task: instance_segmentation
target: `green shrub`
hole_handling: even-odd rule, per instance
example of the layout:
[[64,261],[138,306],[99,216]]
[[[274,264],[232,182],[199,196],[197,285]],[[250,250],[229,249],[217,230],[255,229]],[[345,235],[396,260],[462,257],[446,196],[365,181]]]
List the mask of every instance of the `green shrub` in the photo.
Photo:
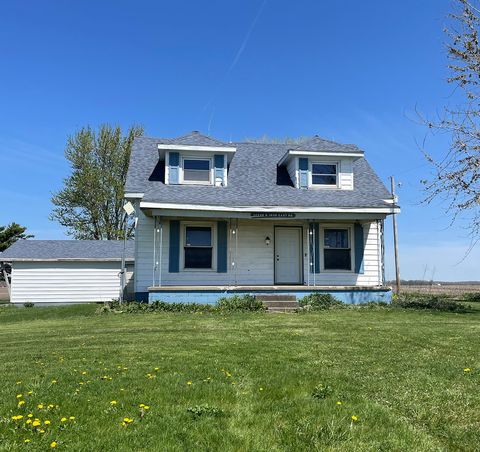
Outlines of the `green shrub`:
[[312,397],[319,399],[324,399],[331,395],[333,393],[333,389],[330,385],[318,384],[314,389],[312,393]]
[[455,301],[432,295],[400,295],[391,305],[399,308],[410,309],[433,310],[437,311],[460,312],[466,312],[466,308],[461,304]]
[[252,295],[234,295],[230,297],[223,297],[218,300],[217,306],[220,311],[240,312],[253,311],[266,311],[262,301],[258,300]]
[[344,303],[332,295],[328,293],[313,293],[303,297],[303,298],[298,301],[302,309],[307,310],[326,310],[336,308],[342,308],[346,306]]
[[265,311],[262,301],[257,300],[251,295],[245,295],[241,296],[235,295],[231,297],[224,297],[218,300],[217,305],[194,303],[172,303],[161,301],[155,301],[151,303],[130,302],[120,303],[114,300],[106,303],[97,310],[98,313],[141,313],[164,312],[178,312],[193,313],[216,312],[236,312],[259,311]]
[[160,301],[155,301],[152,303],[128,302],[121,304],[117,301],[111,301],[104,304],[97,312],[100,313],[141,313],[164,312],[215,312],[215,306],[211,305],[194,303],[171,303]]
[[196,417],[205,416],[220,416],[224,414],[223,410],[219,408],[206,404],[202,404],[187,408],[187,412],[188,412]]
[[463,294],[463,299],[464,301],[473,302],[480,302],[480,292],[474,292],[470,293],[467,293]]
[[26,308],[32,308],[34,307],[34,303],[32,302],[26,302],[22,305]]

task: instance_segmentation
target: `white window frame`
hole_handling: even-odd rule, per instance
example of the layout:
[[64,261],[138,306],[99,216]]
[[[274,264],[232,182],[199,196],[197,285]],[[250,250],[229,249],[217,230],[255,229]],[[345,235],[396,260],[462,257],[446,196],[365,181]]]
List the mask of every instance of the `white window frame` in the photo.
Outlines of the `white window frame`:
[[[345,274],[355,273],[355,255],[354,257],[355,249],[353,229],[353,224],[322,224],[320,228],[320,241],[319,245],[320,253],[320,262],[321,272],[332,273],[341,273]],[[324,245],[325,241],[325,231],[330,229],[344,229],[348,231],[348,237],[351,261],[351,270],[333,269],[325,269],[325,250],[326,249]]]
[[[197,222],[181,222],[181,236],[180,245],[181,249],[180,258],[180,268],[182,272],[216,272],[217,264],[216,258],[217,254],[216,231],[216,222]],[[212,242],[212,268],[185,268],[185,257],[186,235],[186,227],[210,227],[212,236],[211,238]]]
[[[310,159],[309,163],[308,180],[308,184],[309,188],[322,189],[340,189],[340,175],[339,171],[340,167],[340,162],[336,161],[330,161],[326,160],[318,161],[311,161]],[[324,165],[335,165],[336,169],[336,185],[313,184],[313,165],[317,164]]]
[[[213,159],[212,157],[194,156],[185,155],[181,155],[180,157],[179,180],[180,184],[191,185],[214,185],[214,170]],[[203,160],[209,162],[209,181],[184,181],[184,160]]]

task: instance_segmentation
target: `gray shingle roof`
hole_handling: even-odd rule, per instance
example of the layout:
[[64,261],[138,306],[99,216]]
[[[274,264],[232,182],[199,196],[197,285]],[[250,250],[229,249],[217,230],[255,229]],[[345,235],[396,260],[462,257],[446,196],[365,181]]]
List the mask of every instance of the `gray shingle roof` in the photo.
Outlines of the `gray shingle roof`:
[[[2,253],[0,253],[0,261],[31,260],[41,261],[44,260],[103,260],[108,261],[117,260],[121,260],[123,251],[123,241],[103,240],[19,240]],[[126,245],[126,257],[129,261],[134,259],[134,241],[128,241]]]
[[[304,207],[342,207],[349,208],[392,206],[383,200],[392,196],[364,158],[359,158],[353,163],[354,179],[354,190],[319,190],[302,190],[286,185],[277,185],[277,164],[288,150],[292,149],[292,145],[236,142],[227,144],[237,149],[229,168],[227,187],[179,185],[168,185],[156,178],[150,178],[159,158],[157,147],[159,143],[170,143],[172,140],[141,137],[134,140],[125,190],[127,192],[144,193],[143,201],[154,202],[240,207],[279,206]],[[343,145],[314,137],[307,146],[319,150],[332,149],[345,152],[361,152],[355,145]],[[208,137],[198,134],[190,134],[182,137],[183,144],[197,144],[196,140],[204,141]],[[304,144],[299,147],[306,151]]]
[[337,143],[329,140],[325,140],[317,135],[311,139],[302,143],[299,145],[291,147],[290,150],[314,151],[333,152],[360,153],[364,153],[356,145],[350,144],[343,144]]

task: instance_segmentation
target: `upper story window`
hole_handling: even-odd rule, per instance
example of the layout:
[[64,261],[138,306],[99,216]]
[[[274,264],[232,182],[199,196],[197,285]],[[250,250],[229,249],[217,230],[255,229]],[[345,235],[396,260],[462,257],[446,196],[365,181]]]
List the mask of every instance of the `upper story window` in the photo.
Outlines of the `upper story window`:
[[338,183],[337,178],[338,177],[337,164],[335,163],[312,163],[312,176],[311,174],[312,181],[312,185],[323,186],[328,186],[337,187]]
[[211,165],[211,159],[206,159],[186,157],[182,159],[183,179],[183,183],[200,184],[212,184]]

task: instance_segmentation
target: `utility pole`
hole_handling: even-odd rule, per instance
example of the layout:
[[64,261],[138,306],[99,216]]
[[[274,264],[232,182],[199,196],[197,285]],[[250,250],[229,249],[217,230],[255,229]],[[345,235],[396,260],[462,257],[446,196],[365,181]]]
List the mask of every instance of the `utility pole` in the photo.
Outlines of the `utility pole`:
[[[397,296],[400,292],[400,272],[398,252],[398,238],[397,223],[396,219],[395,206],[394,208],[392,217],[393,225],[394,251],[395,263],[396,285],[396,290]],[[393,200],[393,205],[396,206],[397,198],[395,192],[395,183],[394,176],[391,176],[391,192]]]

